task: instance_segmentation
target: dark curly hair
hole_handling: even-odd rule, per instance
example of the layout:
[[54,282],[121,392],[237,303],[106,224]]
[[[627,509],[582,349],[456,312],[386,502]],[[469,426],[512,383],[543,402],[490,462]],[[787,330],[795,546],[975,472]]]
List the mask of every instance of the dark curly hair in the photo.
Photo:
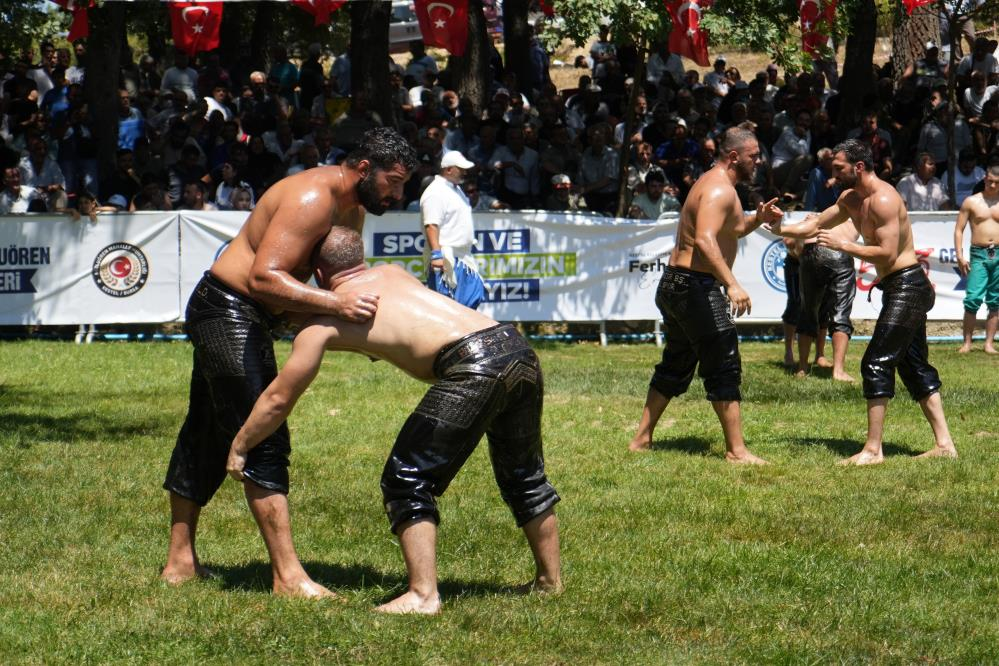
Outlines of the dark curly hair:
[[376,170],[387,170],[399,165],[409,172],[413,171],[417,164],[417,156],[413,147],[395,130],[385,127],[379,127],[367,131],[358,147],[351,152],[345,160],[345,164],[351,168],[356,168],[360,160],[367,160]]
[[872,171],[874,168],[874,162],[872,152],[868,145],[855,139],[848,139],[836,145],[833,149],[834,154],[841,152],[845,154],[847,161],[852,164],[863,163],[866,171]]

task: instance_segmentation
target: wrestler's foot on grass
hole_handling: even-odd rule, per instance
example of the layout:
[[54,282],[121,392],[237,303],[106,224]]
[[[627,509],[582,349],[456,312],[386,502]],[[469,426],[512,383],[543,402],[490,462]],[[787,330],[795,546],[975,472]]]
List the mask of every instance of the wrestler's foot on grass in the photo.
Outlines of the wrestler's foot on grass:
[[917,458],[933,458],[937,457],[950,458],[957,458],[958,454],[953,444],[946,446],[937,445],[932,449],[917,456]]
[[815,359],[814,363],[817,367],[824,368],[833,368],[833,363],[828,360],[825,356],[820,356]]
[[768,465],[768,462],[746,450],[740,453],[726,452],[725,458],[727,462],[734,464],[755,465]]
[[561,580],[552,580],[546,577],[539,577],[529,583],[522,584],[514,588],[514,593],[525,595],[529,594],[550,595],[560,594],[564,590]]
[[174,565],[168,564],[161,573],[160,578],[165,582],[171,585],[179,585],[193,579],[215,579],[220,576],[213,570],[200,564],[186,565]]
[[441,603],[439,595],[435,594],[427,597],[419,595],[412,591],[408,592],[374,609],[378,612],[390,614],[412,614],[435,615],[441,612]]
[[631,452],[645,452],[651,450],[651,438],[641,437],[636,437],[629,443],[628,450]]
[[855,380],[853,377],[847,373],[843,371],[838,372],[834,371],[831,377],[837,381],[853,383]]
[[310,579],[307,578],[293,583],[279,583],[275,581],[273,589],[273,594],[277,596],[297,598],[316,599],[324,599],[343,600],[340,596],[323,586]]
[[999,354],[999,350],[997,350],[994,346],[990,345],[986,345],[984,349],[985,353],[988,354]]
[[961,345],[957,351],[962,354],[971,352],[971,344],[969,343],[965,343]]
[[885,460],[882,452],[872,452],[865,449],[858,453],[838,463],[843,466],[856,466],[880,464]]

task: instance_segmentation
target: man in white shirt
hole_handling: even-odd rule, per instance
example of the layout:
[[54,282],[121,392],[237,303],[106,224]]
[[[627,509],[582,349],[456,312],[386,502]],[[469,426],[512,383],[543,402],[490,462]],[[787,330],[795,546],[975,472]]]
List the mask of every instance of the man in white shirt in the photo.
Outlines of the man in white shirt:
[[708,87],[713,93],[711,100],[712,105],[717,109],[720,107],[722,99],[728,94],[730,88],[731,82],[726,72],[726,68],[727,60],[722,56],[720,56],[714,61],[713,70],[704,76],[704,85]]
[[44,139],[36,136],[28,139],[28,155],[22,158],[18,166],[20,173],[20,180],[26,185],[34,188],[38,194],[46,200],[47,207],[50,212],[67,208],[66,182],[63,174],[56,161],[48,155],[48,147]]
[[420,197],[420,213],[426,240],[424,255],[428,259],[427,282],[428,287],[455,300],[468,307],[476,309],[485,296],[484,285],[472,253],[475,241],[471,204],[460,186],[466,170],[474,167],[474,163],[467,159],[459,151],[451,151],[444,154],[441,160],[441,170]]
[[3,188],[0,192],[0,215],[27,213],[32,202],[37,196],[37,191],[33,187],[21,184],[20,170],[16,167],[10,167],[3,170]]
[[981,116],[984,104],[999,91],[999,86],[993,85],[987,85],[987,75],[978,70],[974,70],[971,74],[969,87],[964,90],[963,101],[964,108],[969,120],[974,120]]
[[506,144],[498,147],[491,157],[493,169],[501,174],[499,195],[515,209],[519,210],[533,207],[540,189],[539,168],[539,156],[536,150],[526,147],[522,128],[510,128],[506,131]]
[[634,219],[657,220],[666,213],[679,212],[681,207],[679,202],[674,196],[665,192],[666,178],[662,171],[657,168],[649,172],[645,178],[646,192],[637,195],[633,200],[629,212],[629,217]]
[[919,154],[916,161],[916,168],[915,172],[899,180],[897,189],[909,211],[936,211],[946,208],[948,200],[947,194],[941,181],[935,177],[936,162],[931,154],[925,152]]

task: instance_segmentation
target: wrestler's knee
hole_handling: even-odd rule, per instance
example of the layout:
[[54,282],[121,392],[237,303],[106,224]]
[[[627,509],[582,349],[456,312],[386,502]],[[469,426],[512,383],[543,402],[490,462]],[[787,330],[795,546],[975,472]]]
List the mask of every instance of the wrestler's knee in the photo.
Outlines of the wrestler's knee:
[[561,499],[553,487],[546,479],[544,483],[536,485],[526,492],[521,492],[514,496],[509,498],[504,493],[503,498],[510,508],[514,516],[518,528],[522,527],[533,519],[551,509]]
[[894,366],[885,364],[884,360],[872,355],[865,354],[861,364],[861,374],[863,382],[863,391],[865,399],[886,398],[894,398],[895,370]]

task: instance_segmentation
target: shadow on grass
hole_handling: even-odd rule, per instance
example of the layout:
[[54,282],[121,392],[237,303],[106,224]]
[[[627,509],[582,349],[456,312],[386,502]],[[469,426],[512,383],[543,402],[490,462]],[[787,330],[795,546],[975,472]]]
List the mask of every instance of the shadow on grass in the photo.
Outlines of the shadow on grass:
[[99,439],[106,440],[127,441],[139,433],[154,432],[166,428],[166,419],[158,417],[138,420],[123,420],[113,415],[107,418],[93,412],[78,412],[53,416],[37,413],[21,413],[0,409],[0,417],[5,433],[0,443],[7,440],[16,447],[26,449],[38,444],[90,442]]
[[[799,437],[786,440],[792,444],[798,446],[823,446],[835,453],[844,457],[848,457],[860,452],[863,446],[863,441],[838,438],[819,438]],[[923,452],[905,446],[901,446],[889,443],[883,443],[882,449],[885,456],[915,456]]]
[[[387,574],[363,565],[346,566],[314,561],[307,561],[302,564],[314,581],[334,590],[352,589],[361,590],[374,586],[395,590],[380,603],[390,600],[406,589],[407,583],[406,577],[395,573]],[[238,566],[207,565],[221,576],[223,589],[268,592],[272,589],[272,576],[270,564],[263,562],[254,562]],[[511,587],[485,581],[445,580],[439,581],[439,592],[443,598],[449,598],[498,594],[518,594]]]
[[651,446],[652,451],[675,451],[692,455],[706,456],[710,454],[711,441],[697,437],[680,437],[682,438],[665,439],[654,441]]

